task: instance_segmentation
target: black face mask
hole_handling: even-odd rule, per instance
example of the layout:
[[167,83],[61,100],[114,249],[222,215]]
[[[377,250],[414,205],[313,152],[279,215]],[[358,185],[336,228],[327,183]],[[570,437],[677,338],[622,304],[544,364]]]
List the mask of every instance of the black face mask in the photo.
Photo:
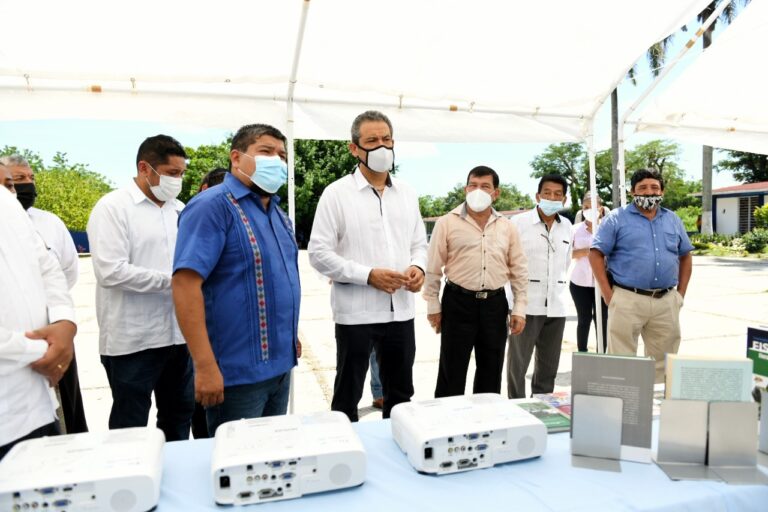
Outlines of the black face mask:
[[37,195],[36,187],[34,183],[22,183],[14,185],[17,193],[17,198],[25,210],[27,210],[33,206],[35,202]]

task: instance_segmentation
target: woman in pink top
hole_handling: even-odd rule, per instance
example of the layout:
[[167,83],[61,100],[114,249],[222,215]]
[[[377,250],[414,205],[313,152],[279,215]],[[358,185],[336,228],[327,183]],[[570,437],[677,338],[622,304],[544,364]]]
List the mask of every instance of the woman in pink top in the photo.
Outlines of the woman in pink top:
[[[582,202],[582,213],[584,221],[574,225],[572,239],[572,257],[574,261],[572,268],[570,282],[570,292],[576,308],[578,321],[577,328],[577,343],[579,352],[586,352],[591,322],[596,322],[594,279],[588,257],[591,243],[593,238],[591,202],[589,192],[587,192]],[[606,303],[601,300],[602,306],[602,327],[604,352],[607,345],[607,319],[608,311]],[[605,208],[600,205],[599,196],[597,200],[599,216],[601,219],[605,212]]]

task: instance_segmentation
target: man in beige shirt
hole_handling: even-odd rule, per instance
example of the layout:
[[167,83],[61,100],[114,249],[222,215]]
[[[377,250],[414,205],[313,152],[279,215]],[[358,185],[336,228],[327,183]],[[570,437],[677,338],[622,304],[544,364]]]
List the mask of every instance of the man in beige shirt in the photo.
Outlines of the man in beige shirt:
[[[522,248],[517,230],[511,222],[492,208],[491,204],[499,195],[499,177],[493,169],[480,165],[469,172],[465,189],[466,201],[438,220],[433,230],[428,252],[428,262],[423,296],[428,303],[428,320],[437,333],[441,334],[440,364],[435,393],[435,397],[463,395],[471,351],[475,350],[476,368],[473,393],[499,393],[507,333],[518,334],[524,329],[527,300],[527,261]],[[509,307],[503,288],[508,281],[511,285],[515,299],[514,306]],[[446,281],[441,303],[438,297],[443,273]],[[509,311],[509,328],[506,322]]]

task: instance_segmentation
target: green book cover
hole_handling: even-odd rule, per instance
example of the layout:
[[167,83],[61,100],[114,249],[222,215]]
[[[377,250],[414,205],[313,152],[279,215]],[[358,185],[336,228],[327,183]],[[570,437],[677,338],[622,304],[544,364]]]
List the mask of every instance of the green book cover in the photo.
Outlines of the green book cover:
[[753,376],[755,386],[764,389],[768,388],[768,330],[757,328],[747,328],[747,357],[753,360]]
[[518,402],[517,405],[542,421],[547,429],[548,433],[564,432],[570,430],[571,422],[568,416],[554,407],[538,399],[531,399]]

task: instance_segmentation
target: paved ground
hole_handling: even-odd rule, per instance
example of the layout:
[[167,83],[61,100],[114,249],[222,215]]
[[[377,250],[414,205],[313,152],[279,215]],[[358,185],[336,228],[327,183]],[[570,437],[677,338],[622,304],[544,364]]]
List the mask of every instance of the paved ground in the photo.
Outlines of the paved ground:
[[[746,327],[768,323],[768,262],[755,260],[694,257],[694,270],[681,318],[683,330],[680,353],[741,356],[745,353]],[[330,288],[326,281],[310,268],[305,250],[299,254],[303,294],[300,327],[305,338],[304,354],[295,373],[295,412],[302,413],[329,409],[335,373],[335,345],[329,300]],[[95,281],[89,257],[80,260],[80,278],[74,290],[74,297],[77,307],[79,330],[76,340],[80,377],[89,425],[92,431],[106,430],[111,400],[108,384],[98,356],[98,330],[93,302]],[[432,398],[437,373],[439,350],[439,336],[434,333],[426,321],[426,303],[418,298],[416,322],[417,353],[414,370],[415,399]],[[576,311],[571,307],[565,329],[563,351],[557,384],[559,388],[570,384],[570,353],[576,350]],[[380,412],[371,408],[370,390],[367,386],[361,404],[361,421],[381,418]],[[474,363],[470,363],[468,392],[471,388]],[[594,350],[594,331],[590,347]]]

